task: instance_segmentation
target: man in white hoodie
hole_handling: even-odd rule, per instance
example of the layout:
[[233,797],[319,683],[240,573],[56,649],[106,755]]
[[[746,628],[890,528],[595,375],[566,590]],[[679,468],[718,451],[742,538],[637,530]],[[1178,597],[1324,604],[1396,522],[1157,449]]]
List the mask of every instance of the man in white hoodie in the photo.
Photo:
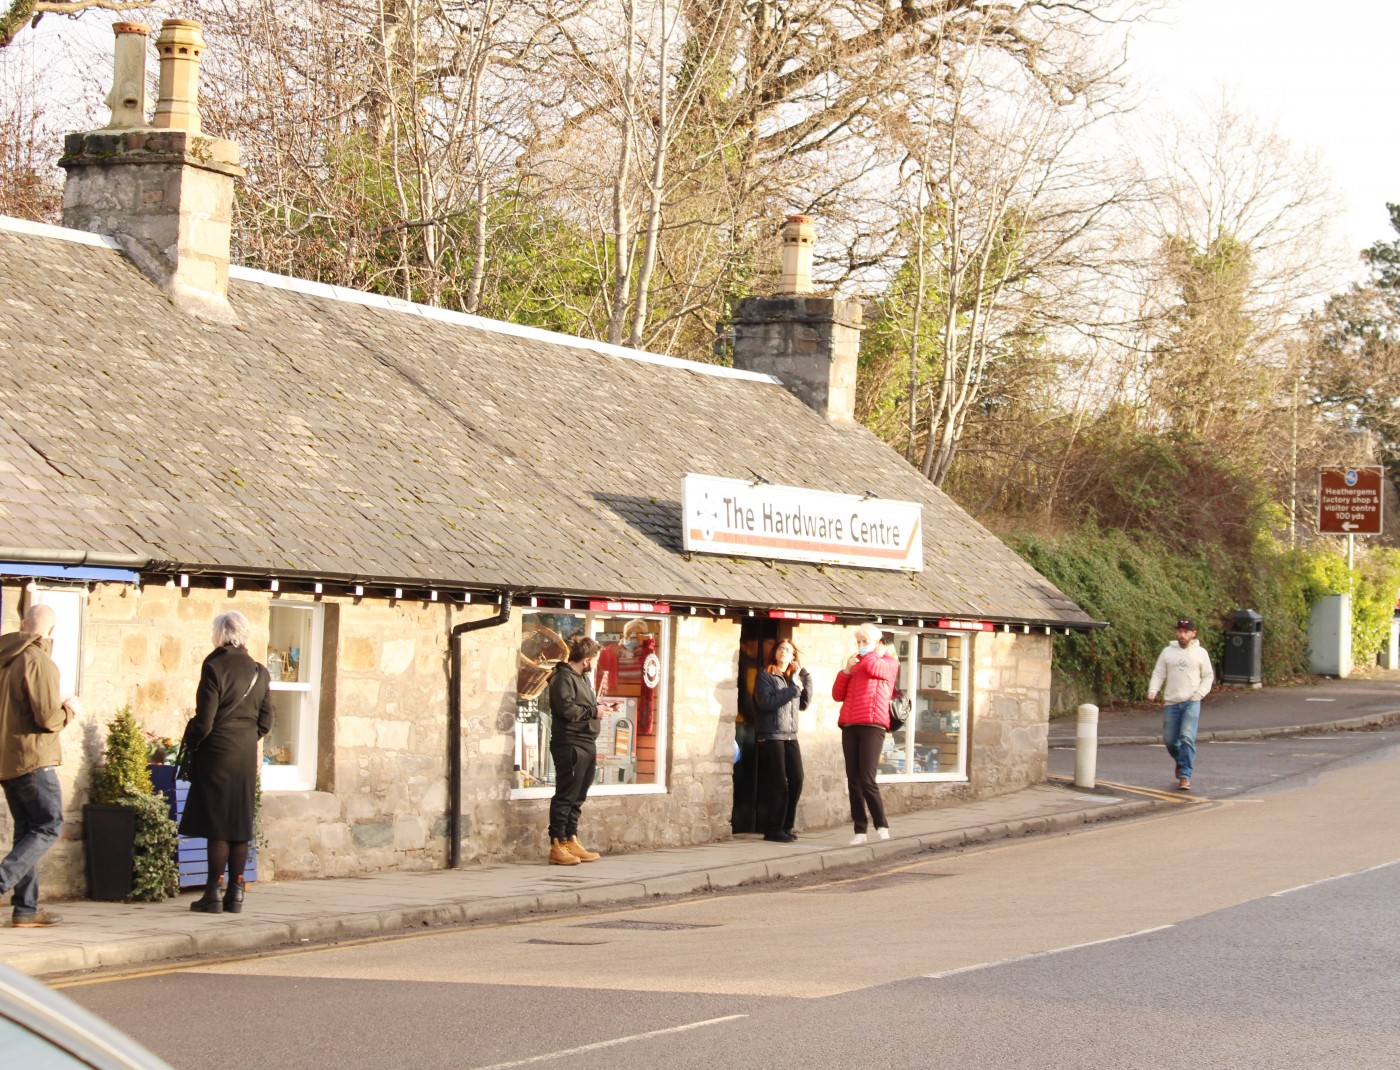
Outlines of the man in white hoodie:
[[1190,619],[1180,618],[1176,625],[1176,639],[1161,652],[1152,673],[1147,696],[1151,702],[1161,690],[1164,703],[1163,740],[1176,765],[1177,789],[1190,791],[1190,779],[1194,770],[1195,742],[1202,700],[1212,687],[1214,674],[1210,659],[1196,638],[1196,626]]

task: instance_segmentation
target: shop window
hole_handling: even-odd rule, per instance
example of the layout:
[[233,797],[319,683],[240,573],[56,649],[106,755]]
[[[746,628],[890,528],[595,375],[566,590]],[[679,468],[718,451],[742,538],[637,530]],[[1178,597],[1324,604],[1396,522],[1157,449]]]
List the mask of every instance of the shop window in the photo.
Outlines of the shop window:
[[321,655],[323,631],[323,606],[277,602],[270,607],[268,648],[266,663],[271,682],[272,703],[276,714],[273,730],[263,740],[263,766],[262,787],[266,790],[310,790],[316,788],[317,746],[321,698]]
[[56,620],[52,638],[51,657],[59,669],[61,695],[65,697],[81,693],[85,611],[87,595],[86,589],[67,586],[45,586],[36,583],[31,589],[31,603],[47,605],[54,611]]
[[919,779],[967,779],[966,718],[970,664],[971,637],[962,633],[886,632],[886,648],[898,657],[901,666],[895,689],[913,699],[913,712],[899,732],[886,735],[879,767],[882,780]]
[[598,761],[593,794],[665,791],[664,743],[667,720],[666,689],[670,666],[669,621],[665,616],[616,614],[607,612],[554,612],[524,613],[518,663],[514,766],[515,780],[512,798],[548,797],[553,793],[554,770],[549,748],[551,717],[548,694],[549,677],[558,663],[567,660],[568,642],[580,634],[594,638],[603,649],[595,660],[593,683],[598,695],[601,726],[597,744]]

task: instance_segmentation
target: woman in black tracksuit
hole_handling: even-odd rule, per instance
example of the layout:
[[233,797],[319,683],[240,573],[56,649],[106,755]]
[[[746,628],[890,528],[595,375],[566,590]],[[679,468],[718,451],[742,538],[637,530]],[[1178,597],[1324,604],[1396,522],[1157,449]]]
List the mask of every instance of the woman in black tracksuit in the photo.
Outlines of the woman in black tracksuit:
[[794,829],[796,813],[804,782],[803,768],[798,740],[798,714],[810,705],[812,690],[810,675],[798,662],[798,650],[791,641],[784,640],[774,649],[773,660],[757,678],[754,700],[758,713],[757,740],[758,776],[765,817],[764,839],[780,842],[791,842],[797,838]]
[[598,734],[600,729],[596,697],[590,679],[600,644],[590,638],[581,636],[570,641],[568,661],[556,664],[551,676],[548,691],[551,719],[550,750],[555,772],[555,792],[550,807],[549,831],[550,843],[549,864],[571,865],[597,860],[601,855],[584,847],[578,840],[577,831],[582,806],[594,777]]

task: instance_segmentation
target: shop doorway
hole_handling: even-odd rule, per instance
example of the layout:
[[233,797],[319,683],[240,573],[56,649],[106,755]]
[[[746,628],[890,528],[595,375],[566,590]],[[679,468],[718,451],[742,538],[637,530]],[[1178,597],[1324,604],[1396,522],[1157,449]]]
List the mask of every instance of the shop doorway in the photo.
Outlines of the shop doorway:
[[738,704],[735,733],[738,753],[733,776],[733,803],[731,815],[731,829],[734,834],[758,832],[762,827],[755,731],[758,716],[754,704],[755,683],[759,672],[771,659],[773,649],[778,641],[791,638],[791,624],[767,618],[753,617],[741,619],[741,637],[738,661]]

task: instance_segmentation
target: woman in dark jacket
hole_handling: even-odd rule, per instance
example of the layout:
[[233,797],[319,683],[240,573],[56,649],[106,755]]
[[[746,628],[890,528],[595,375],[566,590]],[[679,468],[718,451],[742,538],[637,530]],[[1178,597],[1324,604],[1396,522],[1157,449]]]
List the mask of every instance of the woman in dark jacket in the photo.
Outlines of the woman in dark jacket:
[[[190,906],[193,911],[240,913],[243,901],[243,873],[254,832],[254,798],[258,769],[257,742],[272,729],[274,717],[267,670],[246,652],[251,625],[241,612],[221,613],[213,622],[214,651],[204,660],[196,697],[196,712],[185,733],[184,746],[193,750],[188,773],[191,785],[179,829],[182,835],[207,838],[208,870],[204,895]],[[230,877],[227,891],[220,897],[219,886],[226,867]]]
[[550,808],[549,831],[550,841],[549,864],[571,865],[597,860],[601,855],[584,847],[578,839],[577,832],[582,806],[594,777],[600,721],[598,717],[597,699],[590,681],[600,644],[590,638],[581,636],[572,640],[569,647],[569,660],[555,665],[548,688],[551,717],[550,751],[555,771],[555,791]]
[[796,813],[804,782],[803,768],[798,740],[798,714],[810,704],[812,689],[810,674],[798,663],[798,650],[792,642],[784,640],[775,649],[772,662],[756,679],[754,702],[759,715],[756,733],[759,785],[765,801],[766,825],[764,839],[789,843],[797,838],[794,828]]

